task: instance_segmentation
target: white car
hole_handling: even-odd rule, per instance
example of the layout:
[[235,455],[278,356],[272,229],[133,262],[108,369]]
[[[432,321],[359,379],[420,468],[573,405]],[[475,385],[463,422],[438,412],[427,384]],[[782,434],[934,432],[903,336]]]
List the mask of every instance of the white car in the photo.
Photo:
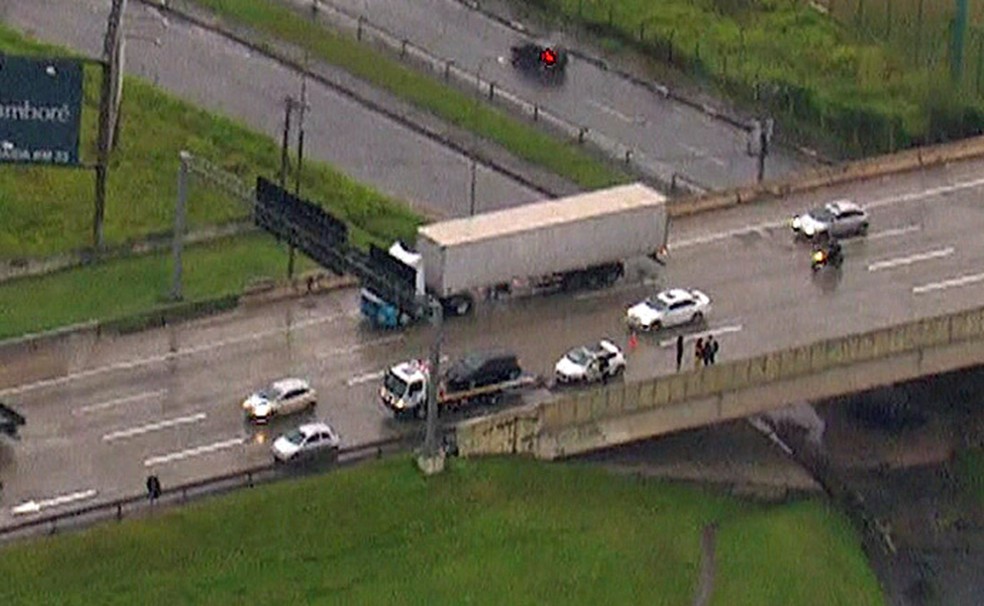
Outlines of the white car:
[[674,288],[662,291],[631,307],[627,311],[626,321],[630,328],[641,330],[650,330],[700,321],[710,312],[711,302],[708,296],[701,291],[693,289]]
[[826,234],[836,237],[843,237],[866,234],[869,226],[869,219],[866,211],[854,202],[847,200],[837,200],[792,218],[790,225],[794,232],[807,238],[813,238],[820,234]]
[[287,378],[275,382],[263,389],[251,395],[243,402],[242,406],[248,420],[258,423],[264,423],[274,416],[294,413],[307,409],[312,409],[316,404],[316,392],[305,380],[294,378]]
[[556,380],[561,383],[600,381],[603,377],[613,377],[622,373],[625,369],[625,359],[623,353],[615,344],[608,340],[602,340],[592,345],[574,348],[558,361],[555,367]]
[[323,452],[336,452],[340,446],[340,438],[331,426],[322,422],[299,425],[296,429],[281,436],[275,440],[271,448],[275,462],[286,462]]

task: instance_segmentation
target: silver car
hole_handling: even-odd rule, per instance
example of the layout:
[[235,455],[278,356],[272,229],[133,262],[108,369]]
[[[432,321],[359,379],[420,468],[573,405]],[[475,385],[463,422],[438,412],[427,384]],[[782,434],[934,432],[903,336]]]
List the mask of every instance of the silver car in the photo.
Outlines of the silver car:
[[316,392],[305,380],[294,378],[287,378],[273,383],[267,387],[249,396],[242,404],[243,409],[248,420],[257,423],[264,423],[274,416],[294,413],[314,408],[316,404]]
[[789,224],[796,235],[812,239],[821,235],[833,236],[838,238],[866,234],[869,226],[869,219],[865,210],[855,203],[848,200],[839,200],[828,203],[823,206],[794,217]]
[[301,425],[275,440],[271,448],[275,462],[286,462],[314,456],[323,453],[336,453],[340,446],[340,438],[333,428],[326,423],[318,422]]

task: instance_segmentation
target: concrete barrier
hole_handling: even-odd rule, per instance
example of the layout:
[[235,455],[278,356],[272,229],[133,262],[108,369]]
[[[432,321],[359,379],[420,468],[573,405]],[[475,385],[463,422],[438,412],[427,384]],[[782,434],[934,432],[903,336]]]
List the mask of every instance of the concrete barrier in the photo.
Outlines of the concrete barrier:
[[682,217],[727,207],[775,199],[837,185],[923,169],[984,156],[984,135],[964,140],[869,158],[837,166],[808,170],[781,180],[767,181],[755,186],[738,188],[701,195],[684,197],[670,202],[668,210],[671,217]]
[[69,373],[73,357],[73,352],[90,347],[98,338],[98,322],[88,322],[83,324],[75,325],[49,332],[26,336],[6,341],[0,347],[0,386],[6,386],[18,383],[29,383]]
[[[508,411],[459,425],[459,440],[469,444],[466,454],[534,453],[549,458],[622,441],[641,430],[631,424],[644,417],[654,434],[762,412],[754,393],[803,378],[817,384],[818,395],[852,389],[868,389],[901,373],[889,367],[896,361],[904,367],[901,374],[952,369],[953,362],[936,353],[942,348],[951,348],[950,356],[969,355],[968,364],[974,363],[978,354],[984,363],[984,307],[920,320],[809,344],[636,383],[628,383],[573,393],[518,411]],[[827,372],[861,363],[871,369],[850,380],[850,385],[820,386]]]

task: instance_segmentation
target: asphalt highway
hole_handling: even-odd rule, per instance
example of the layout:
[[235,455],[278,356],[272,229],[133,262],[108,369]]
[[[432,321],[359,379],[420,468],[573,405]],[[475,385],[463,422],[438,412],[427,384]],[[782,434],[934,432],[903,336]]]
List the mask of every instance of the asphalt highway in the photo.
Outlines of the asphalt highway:
[[[158,12],[138,2],[129,2],[125,21],[128,38],[125,54],[127,73],[138,76],[192,103],[228,116],[280,141],[283,127],[285,95],[300,96],[302,77],[286,67],[221,36],[178,20],[166,19]],[[307,82],[307,100],[311,107],[305,118],[305,157],[330,163],[353,178],[395,197],[457,216],[469,213],[470,160],[315,81]],[[111,0],[1,0],[0,21],[40,39],[99,57]],[[541,199],[545,196],[480,164],[476,171],[476,207],[480,212]]]
[[[757,160],[747,155],[747,131],[682,103],[662,96],[592,63],[571,56],[564,83],[548,85],[517,71],[509,62],[510,46],[529,39],[525,35],[454,0],[416,0],[412,2],[395,2],[391,0],[327,0],[352,14],[363,15],[372,23],[472,72],[574,124],[588,128],[639,152],[663,174],[679,172],[707,188],[716,189],[746,184],[755,180],[757,173]],[[775,147],[766,162],[766,176],[775,178],[808,166],[805,156],[781,147]],[[577,47],[578,41],[566,42],[564,34],[557,34],[555,43]],[[312,0],[287,0],[293,4],[309,8]]]
[[[774,203],[735,208],[676,221],[672,224],[668,265],[634,262],[624,284],[602,291],[485,303],[470,318],[451,319],[446,326],[445,353],[452,358],[472,349],[494,346],[513,348],[528,371],[549,374],[555,361],[569,348],[606,335],[625,345],[624,309],[655,288],[684,286],[704,288],[715,304],[706,325],[686,327],[689,367],[694,337],[712,331],[721,343],[720,359],[727,360],[979,305],[984,291],[984,255],[981,162],[972,162],[837,188]],[[23,502],[94,490],[93,500],[139,492],[150,470],[170,485],[268,461],[268,440],[300,419],[289,419],[260,431],[244,425],[239,403],[250,391],[286,374],[309,378],[320,395],[315,417],[328,419],[340,432],[345,446],[365,443],[417,427],[413,422],[395,422],[377,402],[376,394],[383,371],[397,361],[426,356],[431,330],[425,326],[398,333],[370,331],[357,318],[357,291],[353,289],[278,305],[254,308],[162,330],[100,341],[91,351],[76,351],[69,376],[31,384],[0,385],[0,398],[18,408],[29,420],[19,443],[0,445],[0,476],[5,485],[0,506],[0,524],[11,519],[11,508]],[[868,237],[846,242],[844,268],[814,276],[809,267],[809,246],[794,242],[784,223],[792,214],[827,200],[849,196],[868,207],[873,221]],[[674,331],[641,337],[638,348],[630,353],[626,380],[633,381],[672,372]],[[531,402],[551,395],[544,388],[527,393],[521,400]],[[163,355],[171,346],[179,353],[171,358]]]

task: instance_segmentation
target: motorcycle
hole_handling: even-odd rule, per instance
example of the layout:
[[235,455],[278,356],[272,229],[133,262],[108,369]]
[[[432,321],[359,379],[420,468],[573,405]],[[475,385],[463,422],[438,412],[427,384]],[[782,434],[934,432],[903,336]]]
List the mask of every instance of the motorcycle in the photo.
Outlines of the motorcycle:
[[843,261],[843,256],[840,247],[827,247],[818,249],[813,252],[811,268],[815,272],[828,265],[839,268]]

